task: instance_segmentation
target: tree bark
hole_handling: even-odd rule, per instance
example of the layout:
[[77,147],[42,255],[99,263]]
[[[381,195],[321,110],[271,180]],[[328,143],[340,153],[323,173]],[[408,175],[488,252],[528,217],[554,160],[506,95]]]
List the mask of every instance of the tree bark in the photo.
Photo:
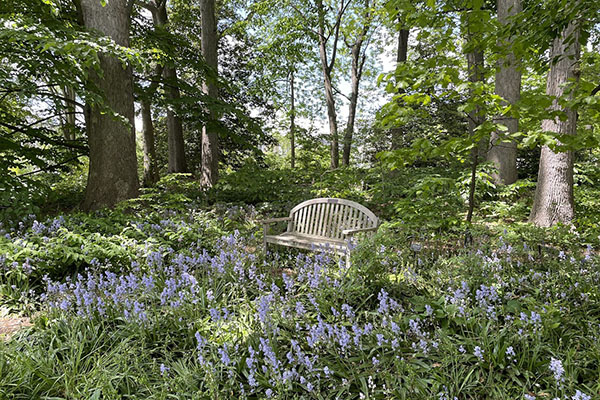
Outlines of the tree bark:
[[75,102],[76,96],[75,92],[71,87],[65,86],[63,90],[65,99],[64,102],[66,112],[64,120],[63,133],[66,140],[76,140],[76,109]]
[[400,29],[398,39],[397,58],[396,60],[397,64],[403,63],[407,61],[408,43],[409,29]]
[[[400,28],[398,36],[398,40],[396,64],[397,67],[407,61],[408,49],[409,29]],[[399,126],[391,129],[391,146],[390,150],[398,150],[401,146],[401,140],[404,135],[405,127],[403,126]],[[403,25],[403,18],[400,14],[398,19],[402,27]],[[405,89],[399,88],[398,91],[399,93],[403,93]]]
[[324,86],[331,140],[331,161],[330,165],[333,170],[339,167],[339,152],[337,115],[335,105],[331,75],[332,70],[335,63],[337,47],[339,38],[340,21],[344,10],[344,0],[342,0],[333,34],[333,48],[330,61],[328,60],[327,51],[327,44],[328,40],[325,33],[325,8],[322,0],[317,0],[318,26],[319,50],[321,64],[324,81]]
[[[219,150],[219,145],[218,134],[215,130],[216,122],[214,114],[209,112],[207,123],[203,126],[202,133],[202,152],[201,185],[211,187],[218,181]],[[206,63],[217,74],[217,32],[215,12],[215,0],[201,0],[201,50]],[[218,95],[218,90],[215,78],[208,77],[203,84],[203,90],[210,98],[217,99]]]
[[[573,151],[559,152],[554,152],[547,146],[543,146],[541,152],[536,190],[532,209],[529,220],[536,225],[546,227],[559,223],[570,223],[574,217],[573,180]],[[552,43],[550,68],[547,79],[546,94],[553,98],[553,103],[549,111],[563,111],[567,117],[566,121],[558,118],[543,120],[541,127],[543,131],[571,135],[576,135],[576,111],[569,108],[564,108],[558,103],[559,99],[565,95],[566,87],[570,81],[576,84],[579,78],[578,65],[580,54],[579,38],[580,34],[579,21],[572,21]]]
[[[472,164],[471,165],[471,176],[469,188],[468,205],[468,210],[466,218],[467,222],[471,223],[474,210],[475,193],[476,185],[476,172],[481,158],[481,154],[485,154],[486,151],[482,150],[482,147],[487,147],[487,141],[481,141],[471,149]],[[466,54],[467,58],[468,78],[471,83],[483,82],[484,78],[484,54],[483,50],[478,46]],[[479,107],[475,107],[468,115],[468,127],[470,136],[474,135],[476,128],[484,122],[484,120]],[[473,36],[469,31],[467,34],[467,41],[473,40]],[[470,96],[474,96],[471,90]]]
[[163,67],[159,65],[155,69],[154,75],[151,83],[142,96],[140,101],[141,105],[142,128],[143,138],[143,178],[142,182],[144,187],[152,187],[159,179],[159,174],[156,155],[155,142],[154,126],[152,118],[152,98],[158,86]]
[[295,132],[296,128],[295,123],[295,89],[294,73],[293,69],[290,73],[290,98],[291,102],[290,113],[290,138],[291,160],[291,169],[295,169]]
[[[350,155],[353,136],[359,90],[360,80],[362,76],[364,66],[366,59],[366,52],[361,51],[366,36],[370,27],[370,18],[369,11],[367,11],[363,27],[357,39],[351,48],[351,92],[349,106],[349,111],[347,125],[344,137],[344,145],[343,150],[342,165],[349,166],[350,162]],[[369,1],[367,0],[364,7],[368,10],[369,6]]]
[[156,159],[155,140],[151,109],[151,103],[149,99],[141,99],[141,108],[143,139],[143,187],[151,187],[158,181],[158,172],[156,164]]
[[[517,180],[517,168],[516,164],[517,146],[514,140],[506,140],[505,136],[518,132],[518,119],[500,115],[495,118],[494,122],[506,126],[507,130],[504,132],[499,130],[492,133],[490,140],[490,148],[486,158],[495,165],[496,171],[493,175],[494,183],[499,184],[511,184]],[[521,85],[521,73],[518,61],[512,51],[508,51],[505,57],[499,60],[497,67],[495,93],[505,100],[504,106],[513,105],[519,101]],[[507,25],[509,19],[522,11],[521,0],[497,0],[498,19],[501,25]],[[498,44],[508,50],[512,47],[512,39]]]
[[[183,132],[182,122],[177,110],[180,97],[180,93],[176,68],[172,66],[164,65],[163,75],[165,80],[165,94],[170,103],[167,108],[167,133],[168,155],[168,173],[183,173],[187,172],[187,168],[185,154],[185,146]],[[152,11],[154,26],[161,27],[166,27],[168,23],[168,17],[166,9],[166,1],[162,1],[160,5],[154,4]]]
[[[92,210],[107,206],[112,206],[120,201],[137,196],[139,187],[137,167],[134,122],[134,106],[132,72],[130,66],[124,67],[121,61],[107,54],[99,54],[99,60],[103,73],[102,77],[90,70],[89,80],[103,92],[108,107],[125,119],[125,122],[116,119],[96,106],[87,106],[86,123],[89,146],[89,172],[85,197],[82,207],[87,210]],[[124,0],[110,0],[104,7],[99,0],[80,0],[80,14],[86,28],[97,30],[110,37],[119,45],[129,47],[130,7],[129,2]]]

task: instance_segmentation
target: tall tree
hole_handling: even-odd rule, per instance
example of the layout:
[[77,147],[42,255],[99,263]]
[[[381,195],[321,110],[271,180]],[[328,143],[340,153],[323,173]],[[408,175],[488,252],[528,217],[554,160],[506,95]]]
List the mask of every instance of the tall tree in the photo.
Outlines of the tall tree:
[[[561,102],[561,98],[573,96],[568,92],[579,79],[578,68],[580,53],[580,16],[576,19],[570,22],[553,41],[551,50],[550,67],[546,84],[546,94],[552,97],[553,101],[549,111],[553,119],[544,119],[541,126],[543,131],[563,135],[576,135],[576,110],[566,107]],[[537,225],[546,227],[559,223],[570,223],[574,217],[573,180],[573,151],[553,151],[549,146],[543,145],[541,152],[536,189],[533,206],[530,216],[530,221]],[[561,117],[556,113],[566,115],[566,119]]]
[[[396,58],[396,68],[408,61],[408,42],[410,31],[406,24],[406,13],[396,10],[397,16],[393,19],[398,21],[398,38]],[[399,149],[402,138],[404,135],[404,126],[399,126],[391,128],[391,150]],[[405,89],[398,87],[398,93],[403,93]]]
[[154,75],[149,86],[143,92],[140,99],[142,123],[143,151],[143,186],[148,187],[152,186],[158,181],[159,177],[155,144],[155,139],[154,126],[152,116],[152,99],[157,89],[163,69],[160,65],[155,68]]
[[[484,52],[481,41],[481,33],[480,29],[476,23],[478,19],[479,10],[474,10],[466,13],[466,37],[465,46],[467,51],[466,55],[467,61],[467,74],[470,85],[469,96],[471,101],[476,104],[475,98],[475,86],[484,82]],[[474,141],[473,147],[471,151],[471,172],[468,201],[468,210],[466,220],[470,223],[473,217],[476,182],[476,172],[483,152],[481,147],[487,147],[487,143],[480,139]],[[476,130],[484,121],[484,117],[479,106],[475,105],[468,114],[468,125],[469,135],[474,138],[477,137]]]
[[[331,140],[331,160],[330,165],[333,170],[339,167],[339,146],[337,114],[332,81],[332,74],[335,64],[340,36],[340,30],[343,16],[352,0],[340,0],[339,4],[333,25],[329,26],[326,20],[327,10],[322,0],[316,0],[317,20],[317,33],[319,45],[319,52],[324,85],[327,110]],[[331,53],[328,55],[328,46],[331,38]]]
[[290,144],[291,156],[290,165],[293,170],[295,167],[295,135],[296,131],[295,116],[296,112],[295,103],[295,89],[294,70],[290,69],[290,116]]
[[[185,147],[182,121],[178,111],[178,104],[181,98],[176,67],[167,63],[164,67],[163,72],[166,98],[168,99],[168,103],[166,120],[167,126],[168,164],[168,173],[180,173],[187,172],[187,167],[185,155]],[[153,0],[148,2],[143,2],[140,4],[151,12],[153,21],[156,28],[161,29],[168,29],[169,21],[167,11],[167,0]]]
[[[99,54],[102,77],[95,71],[90,71],[89,78],[91,84],[99,88],[105,99],[105,105],[121,117],[117,118],[95,104],[89,104],[86,114],[86,127],[89,145],[89,174],[83,208],[89,210],[113,205],[122,200],[137,196],[139,185],[138,179],[134,125],[134,108],[132,70],[130,66],[124,66],[121,60],[106,54]],[[123,0],[110,1],[103,4],[97,0],[81,0],[78,5],[85,28],[101,32],[112,39],[116,44],[125,47],[129,47],[129,35],[131,2]]]
[[[217,30],[215,12],[215,0],[201,0],[201,47],[203,56],[207,65],[212,71],[207,77],[203,85],[203,90],[208,97],[216,100],[218,96],[217,79]],[[218,134],[216,130],[216,119],[213,112],[209,112],[207,120],[202,129],[202,149],[201,184],[204,186],[212,186],[218,181],[219,151],[219,141]]]
[[368,45],[367,36],[371,28],[372,20],[372,12],[370,9],[370,1],[366,0],[364,6],[364,12],[359,17],[362,22],[362,27],[353,43],[349,43],[345,37],[346,45],[349,47],[351,56],[351,92],[349,100],[349,111],[347,124],[344,136],[344,143],[343,150],[342,165],[348,166],[350,162],[350,155],[359,93],[359,87],[367,55],[366,53]]
[[[516,164],[517,146],[516,141],[505,136],[518,132],[519,121],[511,115],[512,110],[507,106],[511,106],[519,101],[521,85],[521,72],[519,63],[512,49],[512,38],[505,39],[501,36],[498,45],[504,55],[498,62],[495,80],[495,93],[506,101],[505,105],[509,111],[496,117],[494,123],[503,125],[506,129],[497,130],[491,134],[490,143],[487,159],[495,165],[497,171],[492,174],[496,184],[511,184],[517,180],[517,168]],[[505,26],[509,23],[510,19],[522,11],[521,0],[497,0],[497,8],[498,20],[501,25]]]

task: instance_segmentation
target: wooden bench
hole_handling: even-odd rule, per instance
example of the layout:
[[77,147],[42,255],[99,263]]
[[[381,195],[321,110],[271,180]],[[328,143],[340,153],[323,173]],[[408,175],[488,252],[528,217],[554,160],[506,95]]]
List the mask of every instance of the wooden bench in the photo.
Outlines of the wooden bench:
[[[365,207],[353,201],[333,198],[318,198],[309,200],[299,204],[292,209],[288,217],[267,219],[262,221],[263,227],[263,246],[266,254],[268,244],[274,244],[310,250],[321,250],[345,256],[348,267],[350,251],[349,244],[351,238],[358,233],[373,233],[378,229],[379,221],[375,214]],[[287,222],[287,231],[278,235],[269,235],[269,226],[278,222]]]

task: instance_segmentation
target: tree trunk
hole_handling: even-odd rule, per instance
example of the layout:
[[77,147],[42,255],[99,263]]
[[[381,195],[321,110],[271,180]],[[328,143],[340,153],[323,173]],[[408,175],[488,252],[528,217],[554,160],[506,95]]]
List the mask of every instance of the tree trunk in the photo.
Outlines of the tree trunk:
[[[218,181],[219,149],[218,133],[215,131],[216,121],[213,113],[209,113],[208,120],[203,127],[202,132],[202,154],[201,185],[211,187]],[[201,48],[203,56],[208,66],[213,69],[214,73],[217,74],[217,34],[215,12],[215,0],[201,0]],[[203,84],[203,90],[210,98],[217,99],[218,95],[218,91],[216,79],[208,77]]]
[[[536,190],[531,214],[529,220],[536,225],[546,227],[559,223],[570,223],[574,217],[573,180],[573,151],[559,152],[554,152],[547,146],[543,146],[541,152]],[[569,82],[577,82],[579,78],[578,67],[580,52],[579,36],[581,32],[577,21],[572,21],[554,41],[552,47],[550,68],[547,79],[546,94],[553,97],[553,103],[549,111],[563,110],[567,117],[566,121],[558,118],[544,120],[541,126],[543,131],[572,135],[576,135],[576,110],[561,107],[558,101],[565,93]]]
[[156,159],[155,140],[151,109],[151,104],[150,99],[141,99],[141,110],[143,138],[143,187],[152,187],[158,180],[158,171],[156,163]]
[[[167,107],[167,133],[168,155],[168,173],[182,173],[187,172],[187,168],[185,156],[185,148],[182,123],[181,119],[178,115],[178,104],[180,97],[180,92],[179,88],[176,67],[164,65],[163,75],[165,79],[165,94],[170,103]],[[153,20],[156,27],[165,27],[168,23],[168,17],[166,9],[166,1],[163,1],[161,5],[152,10]]]
[[398,39],[397,58],[396,62],[398,64],[406,62],[407,60],[408,45],[409,29],[400,29]]
[[[490,148],[486,158],[495,165],[497,171],[493,175],[494,183],[499,184],[511,184],[517,180],[517,169],[516,164],[517,146],[514,140],[507,140],[503,138],[518,131],[518,119],[508,116],[496,116],[494,122],[506,126],[507,132],[497,131],[492,133],[490,140]],[[512,105],[519,101],[521,84],[521,72],[519,66],[519,62],[512,51],[509,51],[503,59],[499,60],[497,68],[495,93],[506,101],[505,105]],[[498,19],[501,24],[506,25],[510,17],[517,15],[522,9],[520,0],[497,0]],[[512,39],[498,45],[508,50],[512,47]]]
[[[481,147],[487,147],[487,142],[482,140],[471,150],[472,165],[471,163],[471,176],[469,188],[467,222],[471,223],[474,210],[475,193],[476,185],[476,171],[480,161],[480,155],[485,152]],[[484,80],[483,67],[484,69],[484,54],[482,49],[477,48],[468,53],[467,52],[468,78],[471,83],[480,82]],[[483,123],[484,119],[479,108],[478,106],[472,111],[468,113],[468,127],[470,135],[474,135],[476,128]]]
[[155,145],[155,138],[151,107],[152,105],[152,98],[157,88],[164,68],[158,65],[155,69],[151,84],[149,86],[141,96],[141,112],[142,122],[143,144],[143,187],[151,187],[158,181],[159,177]]
[[351,49],[351,91],[349,107],[349,114],[344,139],[344,143],[342,163],[344,166],[348,166],[350,162],[351,147],[353,136],[359,90],[360,78],[361,80],[364,65],[366,60],[366,51],[362,50],[363,43],[370,28],[370,21],[369,0],[365,0],[365,6],[364,25]]
[[[99,108],[94,106],[87,107],[86,124],[89,146],[89,172],[85,197],[82,207],[87,210],[92,210],[107,206],[112,206],[120,201],[137,196],[139,186],[137,168],[134,122],[134,106],[132,72],[130,66],[124,67],[121,61],[114,57],[100,53],[99,59],[103,74],[102,78],[92,70],[88,78],[103,92],[107,106],[124,118],[125,122],[116,119]],[[85,27],[99,31],[113,39],[119,45],[129,47],[130,8],[125,0],[108,1],[104,6],[97,0],[80,0],[80,11]]]
[[76,140],[76,108],[75,104],[76,96],[75,91],[71,87],[65,86],[63,90],[64,92],[64,101],[66,114],[64,120],[63,133],[66,140]]
[[346,130],[344,137],[344,143],[342,165],[348,166],[350,162],[351,145],[352,143],[354,128],[359,90],[359,86],[366,57],[364,53],[361,57],[361,50],[366,30],[365,28],[354,45],[351,50],[352,57],[351,74],[351,92],[349,106],[349,112]]
[[[334,39],[331,60],[328,61],[327,52],[327,40],[325,32],[325,8],[322,0],[317,0],[318,25],[319,51],[324,81],[325,94],[329,124],[331,140],[331,168],[336,169],[339,165],[339,149],[338,136],[337,115],[335,107],[335,101],[331,77],[332,70],[335,63],[337,44],[339,37],[339,22],[334,29]],[[342,5],[338,13],[338,19],[340,18],[344,8],[342,0]]]
[[291,169],[295,169],[295,108],[295,101],[294,74],[293,69],[290,73],[290,91],[291,99],[290,97],[291,102],[290,115],[290,137],[291,159]]
[[[397,64],[397,68],[401,64],[406,62],[407,60],[408,47],[409,29],[400,28],[398,37],[397,56],[396,60]],[[392,129],[391,134],[391,150],[396,150],[400,148],[401,144],[401,140],[404,135],[404,130],[405,130],[403,126],[399,126]],[[399,93],[403,93],[404,91],[402,88],[398,89]],[[400,23],[403,23],[402,18],[403,17],[399,16]]]

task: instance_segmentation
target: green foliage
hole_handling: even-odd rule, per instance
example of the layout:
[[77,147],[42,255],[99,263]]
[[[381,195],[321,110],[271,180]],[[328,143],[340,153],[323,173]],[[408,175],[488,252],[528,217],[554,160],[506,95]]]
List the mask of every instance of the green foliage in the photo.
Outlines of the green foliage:
[[[541,236],[552,237],[549,230],[509,232],[479,241],[476,248],[448,248],[448,238],[411,237],[412,232],[395,232],[392,226],[386,226],[371,240],[363,240],[354,253],[349,271],[324,255],[264,258],[253,249],[254,242],[237,234],[211,241],[215,258],[210,258],[190,239],[169,238],[157,230],[137,231],[138,247],[122,239],[122,248],[138,265],[98,263],[73,281],[49,283],[48,307],[35,318],[34,326],[18,333],[7,343],[0,341],[0,397],[15,397],[119,398],[124,396],[163,399],[173,392],[184,398],[218,398],[225,395],[243,398],[360,398],[414,398],[514,399],[529,394],[542,398],[571,398],[577,390],[595,396],[598,367],[598,257],[571,240],[571,249],[564,249],[558,241],[541,243]],[[79,221],[95,231],[126,224],[131,216],[116,212]],[[170,226],[187,218],[184,211],[163,216]],[[550,366],[554,358],[565,368],[558,381]],[[293,366],[299,375],[285,381],[281,376]],[[53,237],[65,236],[68,220]],[[568,232],[555,230],[556,236],[563,243]],[[237,218],[254,218],[245,211],[240,211]],[[356,327],[362,332],[355,346]],[[106,273],[117,266],[117,276]],[[34,233],[23,242],[35,242]],[[227,229],[244,226],[237,221]],[[477,237],[491,233],[481,229]]]

